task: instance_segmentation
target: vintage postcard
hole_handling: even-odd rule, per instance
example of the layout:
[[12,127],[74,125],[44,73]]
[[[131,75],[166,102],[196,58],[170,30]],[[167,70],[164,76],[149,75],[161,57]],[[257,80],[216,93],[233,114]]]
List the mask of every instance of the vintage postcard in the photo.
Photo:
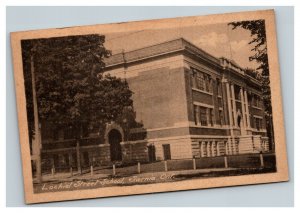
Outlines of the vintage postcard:
[[285,181],[289,180],[287,162],[276,35],[275,15],[273,10],[259,11],[144,21],[19,32],[11,34],[23,171],[26,203],[35,203],[184,190]]

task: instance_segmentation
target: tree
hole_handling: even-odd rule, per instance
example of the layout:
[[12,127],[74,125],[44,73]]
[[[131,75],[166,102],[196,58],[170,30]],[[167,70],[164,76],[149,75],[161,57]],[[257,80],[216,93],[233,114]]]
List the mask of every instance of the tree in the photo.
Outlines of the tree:
[[261,74],[256,70],[248,68],[247,68],[244,70],[246,74],[260,81],[262,80]]
[[271,95],[270,84],[269,73],[269,69],[267,49],[267,40],[266,35],[265,20],[251,20],[249,21],[233,22],[229,23],[233,30],[239,27],[250,31],[252,40],[248,43],[249,45],[253,44],[255,46],[251,50],[254,54],[248,58],[250,62],[254,60],[259,63],[257,70],[261,72],[262,89],[263,99],[265,110],[266,125],[268,136],[272,143],[269,144],[272,146],[274,140],[273,127],[273,119],[272,114]]
[[[30,65],[34,63],[36,83],[38,110],[39,119],[53,122],[58,128],[71,127],[77,132],[76,138],[82,137],[83,126],[100,126],[109,121],[116,120],[120,115],[125,107],[132,106],[132,102],[131,98],[132,94],[126,81],[120,79],[109,75],[103,75],[102,73],[105,66],[103,59],[110,56],[110,52],[104,47],[105,37],[101,35],[84,35],[82,36],[72,36],[53,38],[29,40],[22,41],[22,48],[27,108],[28,122],[30,137],[34,137],[34,133],[32,101],[32,90],[30,82],[31,77],[30,70]],[[34,61],[30,61],[32,54],[34,57]]]

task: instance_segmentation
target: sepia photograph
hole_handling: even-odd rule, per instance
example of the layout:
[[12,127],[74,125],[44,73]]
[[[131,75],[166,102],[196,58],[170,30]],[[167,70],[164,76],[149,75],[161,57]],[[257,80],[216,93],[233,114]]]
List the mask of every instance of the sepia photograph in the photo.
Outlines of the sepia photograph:
[[226,14],[153,20],[22,32],[11,33],[15,77],[26,202],[33,203],[183,190],[287,181],[288,174],[277,49],[274,10],[267,10]]

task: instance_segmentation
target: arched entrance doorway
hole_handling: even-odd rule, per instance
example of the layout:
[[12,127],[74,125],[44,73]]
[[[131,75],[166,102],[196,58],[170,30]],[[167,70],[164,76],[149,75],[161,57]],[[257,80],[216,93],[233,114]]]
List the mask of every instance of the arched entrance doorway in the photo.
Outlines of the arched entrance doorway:
[[111,161],[121,161],[122,159],[122,152],[120,143],[122,140],[122,136],[121,134],[118,130],[114,129],[113,129],[109,132],[108,137],[109,142],[110,146],[110,149]]

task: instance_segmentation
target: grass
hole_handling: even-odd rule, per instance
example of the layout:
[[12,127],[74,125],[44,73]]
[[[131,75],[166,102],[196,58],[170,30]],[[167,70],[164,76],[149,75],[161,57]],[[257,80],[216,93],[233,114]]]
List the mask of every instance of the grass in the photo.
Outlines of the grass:
[[[265,173],[276,172],[275,168],[240,168],[238,169],[216,170],[210,170],[206,171],[200,170],[194,170],[174,171],[151,173],[147,173],[131,175],[122,176],[120,172],[117,176],[108,176],[107,178],[93,179],[80,179],[61,181],[58,180],[50,182],[39,184],[34,184],[34,193],[41,193],[61,191],[70,191],[91,189],[107,187],[116,186],[148,185],[147,184],[170,182],[176,182],[191,179],[196,179],[231,176],[246,175]],[[166,178],[162,178],[161,179],[162,175],[168,176],[168,175],[173,177],[170,179]]]
[[[261,167],[260,159],[259,154],[245,154],[243,155],[235,155],[227,156],[228,167],[233,168],[256,168]],[[224,156],[219,156],[215,157],[209,157],[199,158],[195,159],[196,163],[196,168],[198,169],[221,168],[225,168]],[[168,171],[193,170],[193,159],[181,159],[179,160],[168,160],[167,163]],[[159,162],[145,163],[141,163],[140,166],[141,173],[150,173],[161,172],[165,171],[165,161],[157,161]],[[138,173],[137,168],[137,163],[130,164],[126,164],[116,165],[116,172],[120,175],[126,175],[126,176]],[[269,168],[276,168],[276,162],[275,155],[271,154],[264,154],[264,167]],[[112,166],[108,166],[104,167],[95,167],[94,170],[95,173],[112,174]],[[61,170],[56,169],[56,173],[68,173],[70,168],[65,168],[67,169]],[[87,168],[83,168],[83,173],[85,174],[90,172],[90,167],[85,167]],[[49,170],[48,172],[43,172],[43,174],[52,174]],[[73,167],[73,172],[76,173],[77,169]]]

